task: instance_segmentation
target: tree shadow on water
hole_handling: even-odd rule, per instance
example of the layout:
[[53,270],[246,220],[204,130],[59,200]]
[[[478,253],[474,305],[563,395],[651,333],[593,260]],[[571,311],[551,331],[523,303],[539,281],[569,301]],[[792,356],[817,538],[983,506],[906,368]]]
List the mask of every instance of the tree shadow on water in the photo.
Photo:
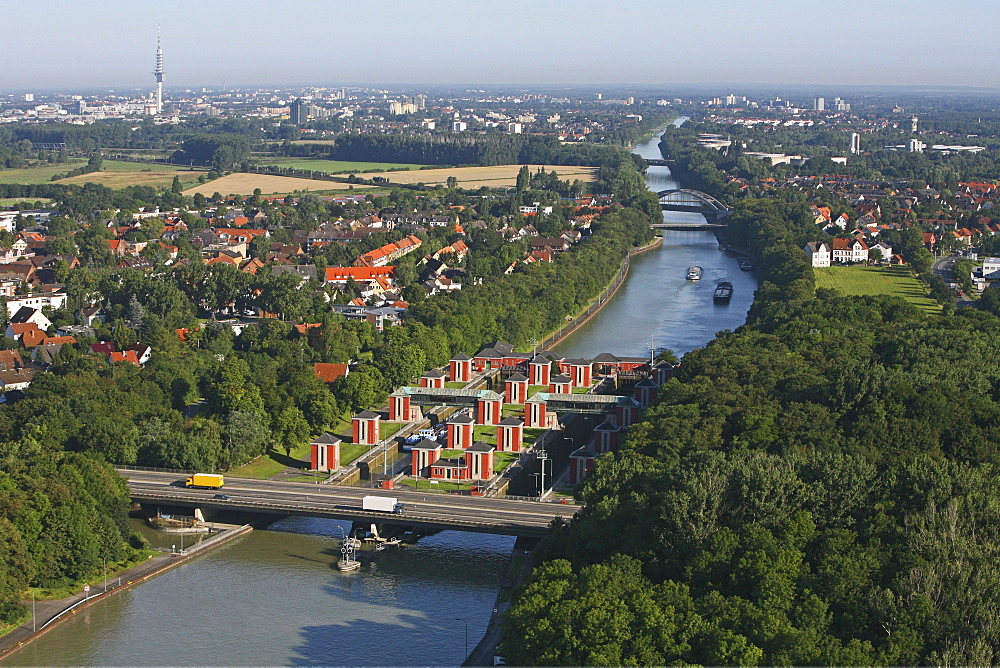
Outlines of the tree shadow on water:
[[434,622],[416,615],[399,614],[392,623],[382,623],[367,619],[358,619],[343,623],[302,627],[300,631],[301,643],[293,649],[293,654],[288,657],[288,665],[316,666],[321,665],[460,665],[464,657],[464,636],[458,638],[451,623],[462,625],[457,622]]

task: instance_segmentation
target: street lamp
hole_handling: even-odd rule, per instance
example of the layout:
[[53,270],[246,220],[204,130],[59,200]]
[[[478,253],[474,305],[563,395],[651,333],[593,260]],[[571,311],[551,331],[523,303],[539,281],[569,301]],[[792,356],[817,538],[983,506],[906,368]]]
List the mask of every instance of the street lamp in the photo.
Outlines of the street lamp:
[[536,453],[540,463],[540,483],[541,491],[539,497],[543,496],[545,492],[544,478],[545,468],[545,463],[548,459],[547,450],[540,450]]
[[468,642],[468,624],[466,620],[462,618],[454,618],[458,621],[462,621],[465,625],[465,653],[466,661],[469,655]]

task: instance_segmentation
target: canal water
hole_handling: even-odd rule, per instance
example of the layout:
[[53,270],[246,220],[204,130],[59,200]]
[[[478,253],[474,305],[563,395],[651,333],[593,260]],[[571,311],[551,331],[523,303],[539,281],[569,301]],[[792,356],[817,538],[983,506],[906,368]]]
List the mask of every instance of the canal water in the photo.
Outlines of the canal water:
[[[508,564],[514,538],[446,531],[420,540],[416,545],[360,552],[361,571],[344,574],[333,567],[340,554],[340,531],[349,524],[311,518],[289,518],[272,525],[268,531],[257,531],[83,611],[10,657],[4,665],[459,665],[466,655],[466,623],[470,647],[475,645],[485,631],[495,599],[498,579]],[[177,536],[157,535],[152,544],[168,546],[179,541]]]
[[[578,330],[555,346],[556,351],[569,358],[592,358],[605,351],[621,356],[649,356],[650,347],[671,349],[679,356],[707,343],[721,330],[735,329],[744,323],[758,285],[753,273],[740,271],[736,255],[719,250],[715,235],[708,231],[664,231],[661,247],[633,257],[628,277],[615,296],[597,315]],[[682,187],[672,176],[668,167],[650,166],[646,176],[647,187],[656,192]],[[729,304],[715,304],[712,298],[717,282],[728,279],[735,287]],[[635,147],[634,152],[645,158],[661,159],[658,133],[655,137]],[[705,223],[702,214],[680,212],[663,212],[664,222]],[[694,265],[703,267],[703,277],[698,281],[686,281],[687,268]]]
[[[484,635],[502,573],[507,569],[514,540],[508,537],[445,531],[396,550],[361,553],[362,570],[345,574],[335,571],[344,523],[310,518],[289,518],[246,536],[82,612],[9,658],[4,665],[459,665],[466,655],[466,631],[470,648]],[[710,232],[665,232],[663,247],[633,258],[629,277],[613,300],[598,315],[556,348],[568,357],[591,357],[604,351],[633,357],[648,354],[649,346],[670,348],[680,355],[708,342],[719,330],[736,328],[743,322],[756,285],[751,274],[739,271],[735,258],[720,251]],[[657,191],[678,187],[666,167],[649,168],[647,186]],[[717,280],[732,280],[735,292],[730,304],[716,307],[711,298]],[[659,159],[658,136],[634,149],[641,156]],[[153,546],[180,545],[180,537],[148,533]],[[686,268],[698,264],[705,272],[700,282],[685,281]],[[666,213],[665,220],[703,220],[696,214]]]

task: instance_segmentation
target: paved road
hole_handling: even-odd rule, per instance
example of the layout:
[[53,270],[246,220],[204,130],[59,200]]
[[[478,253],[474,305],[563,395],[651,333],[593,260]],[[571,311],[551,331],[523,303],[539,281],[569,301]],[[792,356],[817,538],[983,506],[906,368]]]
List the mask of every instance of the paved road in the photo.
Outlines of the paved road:
[[[355,520],[367,520],[410,525],[416,527],[441,528],[512,535],[543,535],[554,517],[569,518],[580,508],[576,505],[533,502],[433,493],[400,489],[375,495],[396,497],[406,507],[403,515],[362,511],[361,498],[374,492],[369,489],[300,483],[227,478],[224,490],[189,489],[182,486],[183,474],[119,470],[129,481],[133,500],[190,506]],[[215,499],[216,494],[225,494],[229,499]]]
[[933,263],[933,272],[941,277],[948,282],[954,280],[953,271],[952,272],[954,263],[960,257],[952,255],[941,258],[937,260]]

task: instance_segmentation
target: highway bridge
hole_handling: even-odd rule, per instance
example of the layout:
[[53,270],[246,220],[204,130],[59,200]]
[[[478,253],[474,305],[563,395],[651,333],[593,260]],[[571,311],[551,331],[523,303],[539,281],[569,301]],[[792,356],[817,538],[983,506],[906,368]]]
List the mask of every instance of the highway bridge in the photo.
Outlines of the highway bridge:
[[[253,480],[226,477],[226,485],[221,490],[185,488],[183,483],[186,474],[139,471],[119,469],[119,473],[127,478],[133,500],[148,506],[155,505],[238,511],[278,516],[303,516],[404,526],[417,530],[449,530],[532,537],[540,537],[547,533],[550,523],[557,517],[568,519],[579,509],[578,505],[467,496],[403,489],[390,491],[318,484]],[[368,495],[393,496],[405,505],[405,512],[401,515],[362,510],[362,497]]]

